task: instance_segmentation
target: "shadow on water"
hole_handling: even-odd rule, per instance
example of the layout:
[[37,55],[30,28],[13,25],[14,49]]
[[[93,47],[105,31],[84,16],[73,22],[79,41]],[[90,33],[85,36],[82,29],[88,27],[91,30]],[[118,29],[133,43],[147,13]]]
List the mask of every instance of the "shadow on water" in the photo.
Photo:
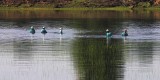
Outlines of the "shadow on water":
[[121,41],[117,40],[114,40],[114,39],[107,44],[106,43],[106,39],[102,39],[100,38],[96,39],[88,38],[90,39],[84,38],[77,38],[73,43],[73,53],[75,61],[75,63],[77,66],[78,71],[80,76],[80,80],[119,80],[123,79],[123,67],[124,63],[123,54],[122,52],[123,46],[118,44],[120,42],[121,44]]

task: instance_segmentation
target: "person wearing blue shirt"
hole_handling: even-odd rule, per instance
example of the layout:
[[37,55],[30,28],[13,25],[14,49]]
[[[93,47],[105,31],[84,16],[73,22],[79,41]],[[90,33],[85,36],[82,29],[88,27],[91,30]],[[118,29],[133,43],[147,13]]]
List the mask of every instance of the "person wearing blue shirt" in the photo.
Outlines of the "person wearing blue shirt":
[[107,28],[106,33],[106,37],[111,37],[112,35],[112,34]]
[[35,30],[32,25],[29,32],[33,34],[35,34]]
[[46,34],[47,32],[44,26],[41,31],[41,33]]

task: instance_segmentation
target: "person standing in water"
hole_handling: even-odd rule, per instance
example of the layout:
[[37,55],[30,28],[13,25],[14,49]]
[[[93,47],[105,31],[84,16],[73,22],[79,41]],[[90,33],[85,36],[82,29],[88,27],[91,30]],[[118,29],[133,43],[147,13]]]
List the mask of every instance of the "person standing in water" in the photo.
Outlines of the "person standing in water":
[[62,34],[63,34],[63,28],[59,28],[59,33]]
[[111,37],[112,35],[112,34],[107,28],[106,33],[106,37]]
[[44,26],[41,31],[42,34],[46,34],[47,32]]
[[126,28],[122,33],[121,35],[124,36],[128,36],[128,32]]
[[33,34],[35,34],[35,30],[33,26],[32,25],[29,32]]

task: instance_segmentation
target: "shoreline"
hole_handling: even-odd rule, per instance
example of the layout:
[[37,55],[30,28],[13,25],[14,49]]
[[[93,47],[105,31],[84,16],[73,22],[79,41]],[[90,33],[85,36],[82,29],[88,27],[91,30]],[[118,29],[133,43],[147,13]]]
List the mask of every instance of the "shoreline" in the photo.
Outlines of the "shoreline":
[[26,8],[18,7],[0,7],[0,10],[123,10],[121,11],[126,10],[131,10],[131,8],[127,7],[112,7],[98,8],[87,8],[89,7],[76,8],[77,7],[73,8],[72,7],[70,8],[55,8],[49,7],[45,8],[47,7],[42,8],[38,7],[30,7]]
[[115,7],[107,7],[99,8],[85,7],[68,7],[70,8],[66,7],[67,8],[63,7],[65,8],[59,8],[47,7],[41,8],[43,7],[0,7],[0,10],[109,10],[122,11],[126,11],[133,10],[129,7],[119,6]]
[[137,7],[134,8],[121,6],[116,6],[118,7],[111,7],[97,8],[90,8],[86,7],[78,8],[80,7],[76,8],[78,7],[73,8],[75,7],[63,8],[59,8],[45,7],[41,8],[43,7],[29,7],[25,8],[21,7],[0,7],[0,11],[5,10],[63,10],[61,11],[70,10],[99,10],[114,11],[124,11],[139,10],[160,10],[160,7],[149,7],[145,8]]

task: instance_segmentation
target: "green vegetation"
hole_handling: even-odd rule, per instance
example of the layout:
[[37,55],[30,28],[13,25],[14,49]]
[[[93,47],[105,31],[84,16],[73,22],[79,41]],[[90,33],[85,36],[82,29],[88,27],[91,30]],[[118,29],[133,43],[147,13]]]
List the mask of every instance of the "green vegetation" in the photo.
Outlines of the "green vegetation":
[[5,10],[9,9],[9,10],[13,9],[13,10],[17,9],[24,10],[54,10],[52,9],[57,10],[121,10],[119,11],[126,10],[130,10],[136,8],[148,8],[152,7],[152,9],[153,9],[155,5],[157,10],[158,7],[157,6],[159,6],[160,1],[158,0],[140,0],[142,1],[136,0],[117,0],[119,1],[115,0],[0,0],[0,10]]
[[35,5],[37,6],[27,7],[22,6],[18,7],[12,7],[0,6],[0,10],[110,10],[119,11],[123,11],[138,10],[142,10],[140,9],[147,10],[160,10],[160,7],[158,6],[144,7],[139,6],[137,7],[133,7],[135,8],[122,6],[111,7],[97,8],[92,8],[84,7],[80,8],[82,7],[76,8],[77,7],[73,8],[75,7],[71,8],[73,7],[59,8],[54,8],[50,6],[52,5],[45,6],[41,7],[43,6]]
[[54,8],[54,10],[120,10],[118,11],[130,10],[130,8],[128,7],[124,7],[118,6],[120,7],[115,7],[101,8]]
[[121,6],[117,7],[113,7],[101,8],[86,8],[88,7],[79,8],[81,7],[77,8],[53,8],[52,5],[46,5],[42,6],[37,4],[35,6],[29,7],[24,7],[27,5],[23,5],[18,7],[10,6],[11,7],[4,6],[0,6],[0,10],[113,10],[122,11],[127,10],[131,10],[131,8],[129,7],[125,7]]
[[137,6],[137,7],[141,7],[146,8],[151,6],[152,5],[148,2],[139,2]]

